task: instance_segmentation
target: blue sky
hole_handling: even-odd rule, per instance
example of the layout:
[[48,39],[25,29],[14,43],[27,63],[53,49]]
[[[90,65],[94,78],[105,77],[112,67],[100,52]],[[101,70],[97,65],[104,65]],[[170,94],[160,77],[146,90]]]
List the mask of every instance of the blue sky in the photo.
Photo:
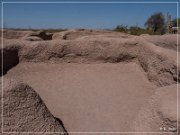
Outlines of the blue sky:
[[[115,4],[61,4],[63,3],[57,4],[35,4],[31,3],[25,4],[4,3],[3,9],[4,13],[4,23],[6,27],[19,28],[89,28],[106,29],[110,29],[115,27],[121,24],[131,26],[137,25],[143,27],[145,22],[149,16],[156,12],[163,12],[164,14],[169,13],[172,17],[176,19],[177,7],[176,3],[170,4],[169,3],[151,4],[147,3],[143,4],[121,4],[123,3]],[[42,1],[48,1],[44,0]],[[20,1],[22,0],[17,0]],[[106,1],[108,0],[103,0]],[[163,0],[166,1],[168,0]]]

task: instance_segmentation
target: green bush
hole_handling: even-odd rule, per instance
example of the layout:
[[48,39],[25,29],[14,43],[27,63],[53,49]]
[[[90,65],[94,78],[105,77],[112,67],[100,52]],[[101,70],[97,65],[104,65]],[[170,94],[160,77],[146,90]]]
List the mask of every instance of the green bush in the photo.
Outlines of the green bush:
[[151,34],[149,35],[156,34],[152,31],[147,29],[145,29],[135,26],[131,27],[130,26],[129,33],[133,35],[138,35],[138,36],[142,34]]
[[138,36],[142,34],[157,35],[161,35],[165,32],[163,32],[163,27],[162,29],[158,29],[155,33],[153,30],[149,29],[142,28],[137,26],[133,26],[128,29],[128,27],[123,25],[118,25],[114,30],[118,32],[128,33],[132,35],[137,35]]
[[128,31],[128,27],[123,25],[118,25],[115,29],[115,31],[127,33]]

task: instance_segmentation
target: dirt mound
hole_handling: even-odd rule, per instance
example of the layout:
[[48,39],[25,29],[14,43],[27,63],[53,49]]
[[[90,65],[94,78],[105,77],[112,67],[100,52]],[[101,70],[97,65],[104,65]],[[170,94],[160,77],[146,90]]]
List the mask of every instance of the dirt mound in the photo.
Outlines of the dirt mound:
[[[175,50],[176,52],[177,50],[177,35],[175,34],[168,34],[166,35],[145,35],[141,36],[141,37],[149,42],[150,42],[158,46],[166,48]],[[178,51],[180,51],[180,44],[178,44],[179,48],[178,46]],[[178,37],[180,40],[179,36]]]
[[112,62],[128,61],[128,59],[133,59],[137,54],[137,49],[136,42],[131,44],[129,40],[119,41],[121,40],[114,40],[105,38],[101,38],[101,39],[96,38],[94,39],[90,39],[88,40],[84,39],[72,40],[74,41],[68,40],[55,40],[47,42],[43,42],[29,43],[30,44],[23,47],[20,53],[21,57],[22,60],[37,61],[50,61],[48,60],[54,61],[85,62],[97,61]]
[[31,87],[26,84],[21,82],[17,82],[10,80],[5,79],[7,80],[4,80],[3,99],[3,131],[6,132],[62,132],[61,134],[65,133],[66,131],[63,126],[63,124],[60,119],[54,117],[49,111],[37,93]]
[[117,38],[112,36],[117,33],[111,33],[105,32],[105,35],[108,33],[108,38],[107,36],[94,35],[89,37],[85,36],[72,40],[54,40],[46,41],[26,42],[22,40],[24,45],[20,48],[18,53],[20,61],[43,62],[53,62],[84,63],[99,62],[103,63],[108,62],[114,63],[135,61],[140,64],[143,69],[147,75],[148,79],[152,82],[159,86],[163,86],[173,84],[180,81],[180,80],[177,80],[177,70],[180,70],[180,69],[177,69],[177,55],[176,51],[171,50],[159,47],[145,40],[135,36],[134,37],[126,35],[125,38],[123,34]]
[[24,40],[35,41],[48,40],[52,40],[52,38],[53,34],[49,33],[47,33],[44,31],[36,31],[38,32],[33,32],[28,34],[27,36],[23,38]]
[[23,40],[32,41],[43,41],[43,39],[37,36],[26,36],[28,37],[24,37]]
[[67,40],[73,40],[81,38],[87,38],[87,40],[90,36],[91,38],[95,36],[96,37],[109,37],[113,38],[111,37],[118,38],[130,38],[131,36],[127,34],[124,33],[114,32],[106,30],[101,30],[85,29],[71,29],[73,30],[69,30],[61,32],[54,33],[52,39]]
[[139,52],[138,59],[139,63],[144,70],[147,75],[148,79],[155,84],[159,86],[164,86],[176,83],[176,82],[180,82],[178,75],[179,77],[180,75],[176,73],[180,71],[179,65],[177,68],[177,59],[176,52],[171,50],[162,48],[154,45],[155,44],[144,42],[140,48],[139,47]]
[[92,30],[68,30],[70,31],[59,32],[54,34],[52,38],[53,39],[58,39],[69,40],[73,40],[83,36],[89,35],[93,35],[91,34],[95,35],[93,34]]
[[[17,31],[19,30],[14,30],[4,29],[3,32],[3,37],[9,39],[19,39],[23,37],[28,35],[28,34],[32,32],[30,31],[19,31],[21,30]],[[2,31],[0,34],[0,37],[2,37]]]
[[[157,89],[155,94],[150,98],[148,104],[145,104],[140,111],[138,116],[133,124],[133,127],[135,131],[142,132],[153,132],[151,131],[158,132],[174,132],[174,135],[175,135],[177,131],[177,120],[179,123],[178,125],[180,125],[180,118],[177,119],[177,108],[180,108],[180,106],[177,106],[177,85],[170,85],[172,86],[168,86]],[[170,133],[167,135],[171,134],[173,133]],[[178,128],[179,130],[180,128],[180,127]]]
[[[21,39],[29,41],[35,41],[48,40],[52,40],[53,33],[52,35],[52,33],[48,33],[44,31],[39,31],[35,32],[31,31],[18,30],[14,30],[4,29],[3,32],[3,38],[8,39]],[[0,34],[0,37],[2,37],[2,31]]]

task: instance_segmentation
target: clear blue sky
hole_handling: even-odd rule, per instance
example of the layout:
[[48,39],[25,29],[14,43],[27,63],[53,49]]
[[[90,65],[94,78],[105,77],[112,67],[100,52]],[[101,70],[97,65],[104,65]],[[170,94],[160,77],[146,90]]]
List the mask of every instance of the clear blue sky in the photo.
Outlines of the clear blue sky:
[[[130,26],[137,25],[143,27],[145,22],[149,16],[156,12],[168,13],[173,17],[171,18],[176,18],[177,11],[177,7],[176,3],[172,4],[146,4],[121,4],[123,3],[117,4],[61,4],[63,3],[57,4],[20,4],[4,3],[3,9],[4,13],[4,23],[6,27],[17,28],[89,28],[108,29],[113,28],[118,25],[122,24]],[[11,0],[15,2],[16,0]],[[44,0],[42,1],[48,1]],[[108,0],[103,0],[106,1]],[[143,0],[138,0],[141,1]],[[166,1],[168,0],[163,0]]]

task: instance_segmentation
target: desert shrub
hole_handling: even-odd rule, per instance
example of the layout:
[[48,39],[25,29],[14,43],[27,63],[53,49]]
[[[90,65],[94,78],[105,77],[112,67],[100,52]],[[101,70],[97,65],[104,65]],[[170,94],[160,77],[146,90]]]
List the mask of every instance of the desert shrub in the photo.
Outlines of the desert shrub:
[[142,34],[150,34],[151,35],[156,34],[152,31],[147,29],[141,28],[137,26],[132,26],[134,27],[130,27],[129,32],[130,34],[134,35],[138,35],[138,36]]
[[128,31],[128,27],[124,25],[118,25],[115,29],[115,31],[127,33]]
[[131,34],[132,35],[137,35],[138,36],[142,34],[156,35],[160,35],[164,33],[163,29],[159,29],[156,31],[154,31],[151,29],[142,28],[137,26],[133,26],[129,28],[126,26],[122,25],[118,25],[114,30],[118,32],[122,32]]

